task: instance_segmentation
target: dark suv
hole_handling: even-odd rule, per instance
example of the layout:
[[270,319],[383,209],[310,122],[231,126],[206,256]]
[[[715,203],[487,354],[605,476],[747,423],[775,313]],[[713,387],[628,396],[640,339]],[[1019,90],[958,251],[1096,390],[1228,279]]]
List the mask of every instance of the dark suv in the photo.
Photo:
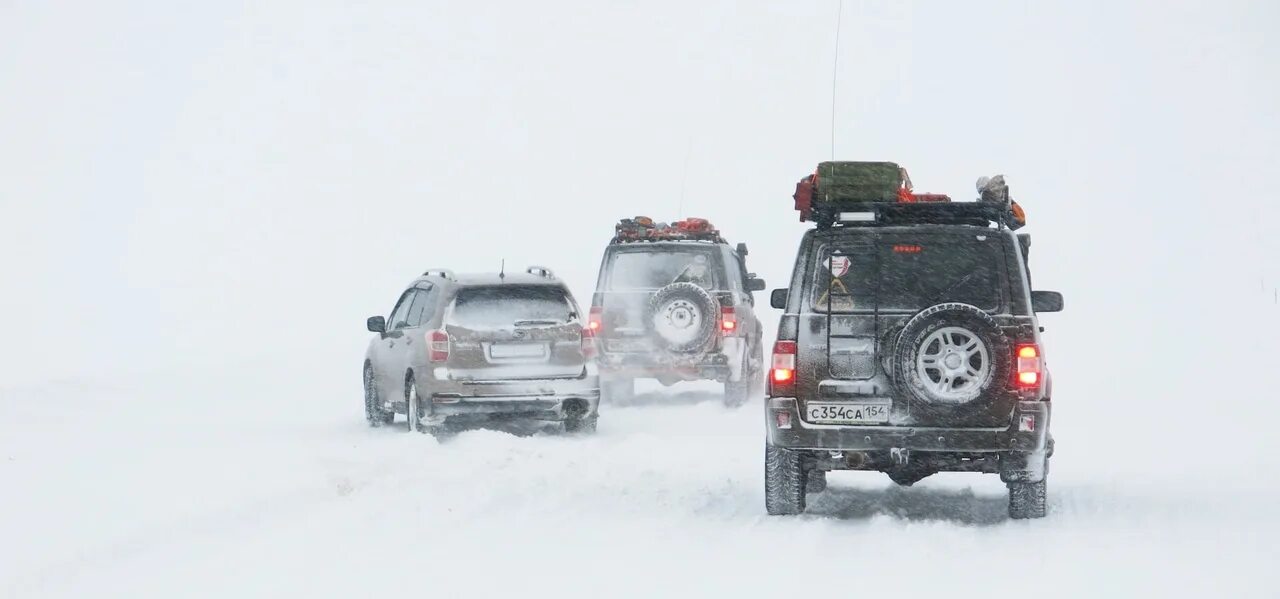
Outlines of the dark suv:
[[665,385],[694,380],[713,380],[725,383],[725,405],[740,406],[763,385],[763,358],[760,323],[755,315],[752,292],[764,289],[765,282],[745,269],[746,245],[730,246],[706,220],[691,218],[668,225],[640,217],[620,221],[604,254],[588,323],[595,332],[602,348],[598,359],[604,400],[624,403],[632,397],[636,378],[653,378]]
[[595,365],[589,361],[596,349],[589,329],[584,328],[579,307],[566,286],[546,268],[530,267],[526,272],[459,275],[446,270],[429,270],[410,284],[391,311],[390,327],[382,316],[369,317],[366,328],[378,334],[369,344],[363,368],[366,416],[373,427],[392,423],[397,413],[406,414],[407,428],[438,435],[469,427],[503,423],[527,429],[556,427],[568,432],[594,432],[598,420],[599,386]]
[[906,204],[868,204],[831,214],[842,223],[808,231],[802,239],[789,288],[772,291],[771,304],[783,310],[768,379],[765,503],[769,514],[794,514],[805,510],[805,493],[824,490],[827,470],[883,471],[897,484],[908,485],[941,471],[998,473],[1009,488],[1009,513],[1012,518],[1036,518],[1045,514],[1046,477],[1054,443],[1049,433],[1052,388],[1036,313],[1062,310],[1062,296],[1056,292],[1031,291],[1028,263],[1029,235],[1013,233],[1009,209],[976,202]]

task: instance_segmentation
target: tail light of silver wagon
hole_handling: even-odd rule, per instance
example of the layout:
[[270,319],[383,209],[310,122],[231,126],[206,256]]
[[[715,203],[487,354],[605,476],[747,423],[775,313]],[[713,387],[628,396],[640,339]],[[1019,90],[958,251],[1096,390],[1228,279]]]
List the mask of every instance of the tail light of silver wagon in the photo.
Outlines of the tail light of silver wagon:
[[449,335],[446,331],[437,329],[436,330],[427,331],[426,338],[428,345],[428,358],[430,362],[445,362],[449,360],[451,345],[451,340]]

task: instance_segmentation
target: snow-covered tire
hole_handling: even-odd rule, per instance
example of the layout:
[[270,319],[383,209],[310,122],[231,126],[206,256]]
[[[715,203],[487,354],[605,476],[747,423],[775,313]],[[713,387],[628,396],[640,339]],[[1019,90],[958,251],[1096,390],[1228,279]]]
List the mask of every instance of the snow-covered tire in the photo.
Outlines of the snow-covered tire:
[[744,374],[743,379],[737,382],[731,381],[726,381],[724,385],[724,396],[723,401],[725,406],[729,408],[736,408],[740,407],[748,402],[750,393],[750,379]]
[[371,364],[365,363],[363,373],[364,398],[366,419],[371,427],[380,427],[386,424],[390,424],[394,421],[395,411],[387,411],[383,409],[379,398]]
[[944,303],[929,307],[916,314],[904,325],[893,350],[892,368],[894,381],[900,391],[922,406],[945,408],[965,405],[999,390],[1010,380],[1012,363],[1010,344],[990,315],[976,306],[960,303]]
[[633,400],[635,392],[635,383],[634,379],[628,378],[604,378],[602,377],[600,381],[601,397],[601,403],[618,406],[627,405]]
[[1009,495],[1008,513],[1011,519],[1020,519],[1041,518],[1046,515],[1047,491],[1047,479],[1036,483],[1022,482],[1008,483]]
[[407,431],[412,432],[419,431],[421,427],[420,420],[422,413],[422,409],[419,396],[414,379],[410,375],[406,380],[405,396],[406,408]]
[[806,506],[805,494],[807,478],[801,452],[775,447],[766,443],[765,458],[765,500],[767,513],[771,515],[790,515],[802,513]]
[[724,406],[731,408],[739,408],[750,401],[754,387],[753,383],[755,378],[761,378],[752,369],[749,358],[744,358],[739,382],[730,380],[724,383]]
[[715,339],[720,317],[719,305],[705,289],[693,283],[681,282],[668,285],[659,290],[651,297],[645,314],[644,323],[650,336],[658,347],[669,352],[679,354],[697,354],[706,350]]

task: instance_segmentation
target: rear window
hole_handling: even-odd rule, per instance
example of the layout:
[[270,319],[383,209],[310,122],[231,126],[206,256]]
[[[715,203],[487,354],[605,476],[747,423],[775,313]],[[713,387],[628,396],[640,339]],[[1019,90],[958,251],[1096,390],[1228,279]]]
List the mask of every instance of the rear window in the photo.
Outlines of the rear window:
[[1001,301],[999,267],[1003,264],[997,238],[977,235],[956,235],[920,237],[905,234],[879,236],[873,241],[822,246],[816,256],[811,301],[813,310],[843,312],[870,310],[913,311],[944,302],[963,302],[988,310],[997,310]]
[[614,253],[609,264],[608,286],[609,290],[652,290],[661,288],[675,282],[691,282],[708,289],[716,289],[717,278],[711,253],[707,251],[656,248],[648,251],[626,251]]
[[458,292],[450,318],[450,324],[471,328],[499,328],[522,324],[562,324],[570,322],[574,317],[572,305],[564,289],[552,286],[504,285],[498,286],[463,288]]

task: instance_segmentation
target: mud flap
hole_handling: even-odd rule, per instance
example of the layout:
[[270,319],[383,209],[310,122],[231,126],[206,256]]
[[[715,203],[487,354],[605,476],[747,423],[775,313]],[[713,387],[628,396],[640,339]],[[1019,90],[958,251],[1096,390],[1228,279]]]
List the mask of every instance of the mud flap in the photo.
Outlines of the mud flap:
[[1000,454],[1000,476],[1002,481],[1006,483],[1034,483],[1043,481],[1048,474],[1048,456],[1045,450],[1030,452],[1006,452]]

